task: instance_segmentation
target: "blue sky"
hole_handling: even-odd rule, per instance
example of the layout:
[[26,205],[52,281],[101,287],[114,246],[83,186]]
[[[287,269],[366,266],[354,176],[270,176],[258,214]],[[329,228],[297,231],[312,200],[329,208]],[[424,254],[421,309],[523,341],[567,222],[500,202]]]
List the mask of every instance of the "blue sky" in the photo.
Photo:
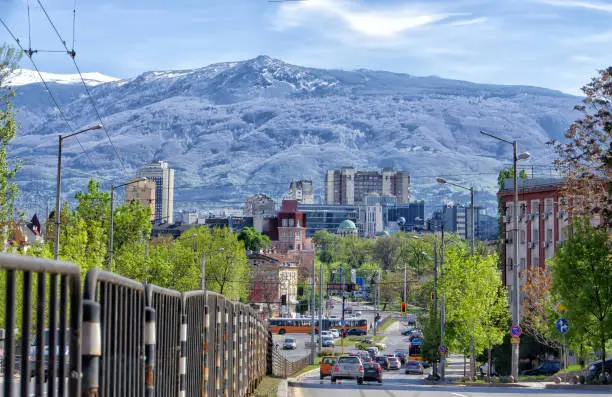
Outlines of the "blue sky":
[[[195,68],[216,62],[246,59],[265,54],[295,64],[315,67],[351,69],[366,68],[491,83],[535,85],[575,93],[602,67],[612,65],[612,0],[422,0],[305,0],[298,2],[273,3],[266,0],[125,0],[77,1],[75,48],[79,65],[83,71],[95,71],[117,77],[131,77],[148,70]],[[30,0],[32,49],[58,50],[62,47],[35,0]],[[0,0],[0,15],[26,46],[28,42],[27,1],[23,0]],[[55,0],[42,1],[70,48],[72,40],[72,10],[75,0]],[[67,55],[52,53],[40,53],[35,56],[42,71],[74,74],[74,68]],[[0,42],[10,43],[10,36],[0,26]],[[21,66],[31,68],[25,60]]]

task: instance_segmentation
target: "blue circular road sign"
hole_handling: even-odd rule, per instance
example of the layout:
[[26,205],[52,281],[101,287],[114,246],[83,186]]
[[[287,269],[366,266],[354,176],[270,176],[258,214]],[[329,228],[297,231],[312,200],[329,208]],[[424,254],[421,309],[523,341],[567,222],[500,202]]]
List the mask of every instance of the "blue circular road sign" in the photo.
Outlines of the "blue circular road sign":
[[518,325],[513,325],[510,330],[510,335],[513,337],[520,337],[522,334],[522,330],[520,326]]
[[561,318],[556,321],[556,327],[559,333],[563,334],[567,333],[569,329],[569,325],[568,320],[564,318]]
[[445,353],[447,349],[446,348],[444,345],[440,345],[439,348],[439,352],[443,354],[444,353]]

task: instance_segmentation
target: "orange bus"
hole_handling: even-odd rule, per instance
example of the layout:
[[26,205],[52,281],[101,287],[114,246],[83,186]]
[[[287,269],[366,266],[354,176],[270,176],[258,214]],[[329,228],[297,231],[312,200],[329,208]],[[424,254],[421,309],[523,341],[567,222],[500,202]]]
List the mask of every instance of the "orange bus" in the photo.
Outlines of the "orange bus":
[[[307,318],[268,318],[268,328],[271,333],[278,334],[310,333],[312,329],[311,319]],[[345,319],[345,331],[354,328],[358,328],[367,332],[368,328],[367,319]],[[342,330],[341,319],[323,319],[323,330],[335,329]],[[315,330],[318,334],[319,328],[319,320],[315,318]]]

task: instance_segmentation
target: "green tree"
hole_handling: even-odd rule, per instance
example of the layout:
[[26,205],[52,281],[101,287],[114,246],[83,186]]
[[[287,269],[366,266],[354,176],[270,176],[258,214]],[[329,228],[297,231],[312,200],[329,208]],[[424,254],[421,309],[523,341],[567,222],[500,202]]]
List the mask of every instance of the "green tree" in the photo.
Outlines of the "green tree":
[[375,260],[379,262],[384,270],[394,270],[397,268],[401,255],[401,250],[402,242],[395,236],[382,236],[375,239],[373,256]]
[[609,236],[605,229],[593,227],[587,219],[575,218],[573,223],[570,237],[564,242],[551,261],[553,294],[567,307],[565,315],[571,323],[583,329],[582,336],[600,349],[602,361],[606,359],[606,344],[612,337],[612,249]]
[[150,221],[151,217],[151,211],[150,207],[142,205],[139,201],[133,201],[124,204],[114,210],[113,225],[113,250],[117,251],[126,244],[131,246],[135,243],[148,240],[151,232],[152,226]]
[[[243,242],[238,240],[237,235],[232,231],[226,228],[216,228],[200,227],[187,230],[178,239],[177,244],[189,248],[194,255],[191,267],[201,274],[201,258],[203,253],[206,263],[206,289],[222,294],[231,299],[237,300],[241,298],[247,299],[251,272]],[[196,277],[195,281],[198,286],[200,279]],[[200,288],[195,285],[193,289]]]
[[445,342],[450,346],[464,352],[470,351],[472,370],[475,369],[475,357],[485,349],[501,343],[506,332],[503,319],[507,319],[507,300],[501,284],[501,276],[497,266],[497,258],[493,255],[467,255],[463,249],[453,249],[446,254],[442,277],[439,284],[439,295],[444,295],[446,312],[446,319],[449,324],[449,332],[445,336]]
[[15,176],[20,167],[20,163],[9,160],[7,153],[7,148],[10,142],[15,136],[17,129],[17,124],[15,120],[15,115],[11,98],[14,94],[14,91],[6,85],[6,79],[20,59],[20,53],[10,47],[0,46],[0,243],[4,245],[7,238],[9,223],[14,219],[17,214],[15,206],[15,201],[19,194],[19,190],[17,185],[14,181]]
[[250,227],[246,227],[241,230],[238,236],[238,240],[243,242],[246,250],[255,252],[259,252],[260,250],[268,248],[270,245],[270,238],[262,233],[257,232],[254,228]]
[[342,237],[335,234],[331,233],[324,229],[315,231],[312,241],[317,248],[317,253],[321,262],[325,263],[329,265],[333,262],[341,260],[340,250],[342,241]]

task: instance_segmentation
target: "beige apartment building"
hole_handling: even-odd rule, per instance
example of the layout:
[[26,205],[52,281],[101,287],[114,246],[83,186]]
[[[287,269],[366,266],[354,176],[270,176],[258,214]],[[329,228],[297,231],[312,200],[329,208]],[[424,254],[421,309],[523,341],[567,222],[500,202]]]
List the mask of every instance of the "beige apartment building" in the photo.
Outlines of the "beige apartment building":
[[128,203],[134,201],[139,201],[144,206],[151,208],[151,221],[155,220],[156,196],[156,183],[152,180],[137,180],[130,181],[130,184],[125,187],[125,202]]

